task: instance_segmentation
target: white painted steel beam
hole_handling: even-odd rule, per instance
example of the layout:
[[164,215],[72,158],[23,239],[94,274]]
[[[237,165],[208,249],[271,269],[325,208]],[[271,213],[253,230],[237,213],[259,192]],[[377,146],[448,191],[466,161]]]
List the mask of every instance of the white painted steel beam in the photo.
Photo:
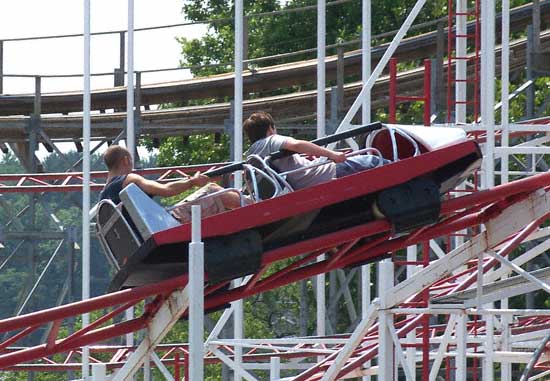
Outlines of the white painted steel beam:
[[134,0],[128,0],[128,13],[127,48],[127,108],[126,123],[127,121],[126,130],[126,141],[127,149],[129,150],[133,160],[135,159],[135,141],[134,118]]
[[[126,145],[132,158],[132,165],[135,166],[135,154],[136,150],[135,143],[134,104],[135,99],[134,98],[134,0],[128,0],[128,6],[127,45],[126,43],[127,51],[127,94],[126,127]],[[134,337],[133,333],[128,333],[126,336],[126,345],[130,346],[134,346]],[[132,320],[134,317],[134,308],[130,307],[125,313],[126,320]]]
[[481,112],[482,124],[487,134],[487,142],[485,146],[484,170],[485,172],[484,181],[486,189],[494,186],[494,158],[495,136],[495,120],[494,115],[495,93],[495,2],[492,0],[481,0],[481,17],[483,21],[481,25],[481,92],[480,96],[481,102]]
[[378,329],[379,347],[378,354],[379,376],[382,380],[393,380],[393,362],[394,349],[393,342],[391,338],[390,326],[394,325],[393,314],[387,310],[393,306],[390,293],[393,289],[394,283],[394,264],[388,260],[384,260],[378,264],[378,272],[379,282],[378,289],[380,301],[380,308],[378,312]]
[[547,283],[537,278],[527,271],[516,265],[512,262],[506,258],[496,253],[492,252],[488,252],[489,255],[496,259],[504,265],[510,268],[515,272],[529,281],[539,288],[550,294],[550,285]]
[[544,146],[525,146],[521,146],[503,147],[499,147],[495,148],[495,156],[500,156],[514,154],[550,154],[550,147]]
[[[233,134],[234,154],[234,160],[238,162],[242,160],[243,152],[243,133],[242,129],[243,113],[243,70],[244,48],[244,4],[243,0],[235,0],[235,44],[234,48],[235,64],[234,95],[234,130]],[[232,303],[234,323],[234,337],[240,340],[243,336],[243,304],[242,300],[237,300]],[[237,171],[234,175],[234,187],[238,189],[242,186],[242,171]],[[238,346],[235,349],[235,362],[239,368],[242,360],[242,347]],[[234,381],[242,381],[241,374],[235,371]],[[234,286],[240,285],[240,280],[234,280]]]
[[225,354],[218,349],[214,349],[213,352],[220,360],[231,368],[235,373],[235,377],[239,377],[240,379],[244,378],[248,381],[259,381],[243,368],[241,363],[234,361]]
[[453,332],[455,328],[457,319],[457,315],[452,314],[449,319],[438,350],[430,371],[429,376],[429,381],[436,381],[437,376],[446,351]]
[[395,348],[395,352],[405,374],[407,381],[411,381],[415,378],[413,375],[416,370],[415,367],[411,369],[403,353],[404,352],[399,340],[397,333],[393,324],[388,324],[389,333],[392,340]]
[[365,313],[364,317],[340,351],[336,358],[324,375],[321,381],[329,381],[336,380],[336,377],[351,355],[360,343],[376,318],[379,305],[378,299],[374,299]]
[[[90,222],[89,218],[90,202],[90,163],[91,105],[90,69],[91,41],[91,13],[90,0],[84,0],[84,49],[83,106],[83,184],[82,219],[82,300],[90,299]],[[84,381],[87,381],[89,377],[89,350],[86,346],[82,348],[82,377]],[[82,326],[85,327],[90,323],[88,313],[82,315]]]
[[[361,267],[361,317],[363,321],[368,315],[371,302],[371,265],[369,264]],[[371,377],[367,375],[362,378],[362,381],[371,381]],[[369,361],[365,363],[365,367],[368,368],[371,366],[371,362]]]
[[482,379],[485,381],[493,381],[494,379],[494,326],[494,316],[490,315],[485,315],[485,329],[486,327],[485,342],[483,348],[485,356],[482,367]]
[[279,357],[271,357],[270,360],[270,381],[276,381],[280,379],[280,372],[281,368],[280,359]]
[[157,354],[152,352],[151,357],[157,368],[161,373],[165,379],[167,381],[174,381],[174,379],[171,373],[161,361]]
[[[362,79],[363,85],[364,87],[371,73],[371,37],[372,17],[371,0],[362,0],[362,29],[361,38],[362,60]],[[362,102],[362,123],[367,124],[371,122],[371,92],[369,88],[364,94]],[[362,380],[367,381],[367,379]]]
[[325,99],[325,67],[326,45],[326,0],[318,0],[317,3],[317,139],[326,136]]
[[187,286],[186,288],[177,290],[171,293],[169,297],[164,301],[159,309],[154,315],[148,325],[145,337],[135,350],[129,357],[123,367],[117,372],[112,381],[123,381],[131,380],[145,359],[153,352],[155,348],[168,333],[189,305],[189,290]]
[[466,381],[467,377],[467,359],[466,355],[467,349],[467,322],[468,318],[466,314],[462,313],[457,317],[457,328],[456,330],[457,344],[455,361],[455,365],[456,369],[455,372],[456,381]]
[[204,281],[204,245],[201,241],[201,209],[200,205],[192,205],[192,240],[189,246],[189,291],[190,295],[189,312],[189,376],[191,380],[202,381],[204,378]]
[[[235,0],[235,35],[234,58],[235,63],[234,94],[234,131],[233,136],[234,160],[238,162],[242,160],[243,150],[243,134],[242,129],[243,111],[242,107],[243,101],[243,80],[244,24],[244,15],[243,0]],[[234,177],[234,187],[238,189],[242,186],[242,174],[239,170]]]
[[[550,250],[550,239],[548,239],[536,246],[531,248],[520,256],[511,261],[511,262],[517,266],[521,266],[540,255],[544,253],[548,250]],[[492,282],[512,272],[512,269],[509,267],[504,266],[490,273],[485,275],[484,280],[485,283]]]

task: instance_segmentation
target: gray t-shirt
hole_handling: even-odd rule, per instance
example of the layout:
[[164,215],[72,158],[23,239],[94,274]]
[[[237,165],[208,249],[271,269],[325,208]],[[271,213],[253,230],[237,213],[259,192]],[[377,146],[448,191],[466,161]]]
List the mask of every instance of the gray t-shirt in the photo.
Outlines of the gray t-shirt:
[[[304,170],[294,174],[289,174],[287,179],[294,188],[296,190],[326,182],[336,177],[336,165],[332,162],[310,169]],[[275,134],[254,142],[247,152],[247,156],[254,154],[265,157],[282,149],[283,145],[289,138],[285,136]],[[312,161],[305,158],[298,154],[294,154],[274,161],[273,164],[279,172],[285,172],[311,165],[325,159],[321,158]]]

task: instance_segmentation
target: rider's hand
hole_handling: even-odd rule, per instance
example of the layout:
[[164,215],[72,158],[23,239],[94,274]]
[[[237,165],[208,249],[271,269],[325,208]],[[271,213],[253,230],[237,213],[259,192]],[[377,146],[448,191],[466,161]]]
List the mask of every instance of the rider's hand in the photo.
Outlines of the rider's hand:
[[327,157],[336,163],[341,163],[345,161],[346,160],[346,156],[345,153],[342,152],[332,151],[332,153]]
[[201,171],[197,172],[190,178],[190,180],[194,186],[201,186],[205,185],[212,180],[207,176],[203,174],[202,174],[199,172]]

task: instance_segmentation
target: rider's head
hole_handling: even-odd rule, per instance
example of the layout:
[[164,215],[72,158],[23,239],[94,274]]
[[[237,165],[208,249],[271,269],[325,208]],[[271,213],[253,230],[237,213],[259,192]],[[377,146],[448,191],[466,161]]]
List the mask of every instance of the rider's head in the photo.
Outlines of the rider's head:
[[273,118],[270,114],[266,112],[261,111],[252,114],[245,120],[243,124],[243,128],[251,143],[253,143],[270,135],[275,133],[275,126]]
[[109,171],[114,171],[131,172],[133,166],[132,159],[130,152],[125,148],[118,145],[112,145],[104,152],[103,157],[104,161]]

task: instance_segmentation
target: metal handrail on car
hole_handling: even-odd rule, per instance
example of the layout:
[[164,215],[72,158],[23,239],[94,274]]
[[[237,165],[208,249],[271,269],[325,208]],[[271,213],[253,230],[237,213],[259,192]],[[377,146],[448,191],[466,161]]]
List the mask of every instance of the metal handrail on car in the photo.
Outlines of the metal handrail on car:
[[[268,181],[273,188],[273,192],[270,198],[276,197],[282,194],[295,191],[286,178],[287,175],[296,173],[328,164],[330,160],[324,160],[316,162],[310,165],[293,170],[279,173],[269,163],[269,157],[263,158],[258,155],[250,155],[247,159],[247,163],[243,164],[243,168],[247,173],[246,180],[246,184],[249,194],[253,197],[254,201],[262,201],[259,185],[259,178]],[[382,165],[383,158],[379,150],[373,147],[369,147],[363,149],[348,153],[345,158],[368,153],[374,154],[379,158],[377,167]],[[257,165],[250,164],[253,160]]]
[[[244,176],[247,180],[246,185],[249,192],[256,201],[262,201],[261,194],[259,187],[259,177],[267,181],[274,189],[270,198],[278,196],[284,193],[292,192],[295,189],[287,182],[285,178],[269,165],[268,160],[259,156],[254,154],[247,157],[247,164],[243,164],[243,168],[247,173],[248,177]],[[250,164],[253,162],[257,164]]]
[[374,139],[378,134],[386,129],[389,132],[392,145],[393,161],[399,161],[398,149],[395,134],[396,133],[411,143],[415,151],[413,157],[417,157],[420,153],[420,149],[416,140],[411,137],[407,132],[397,127],[393,126],[388,126],[384,125],[382,129],[375,130],[368,134],[365,141],[365,145],[370,147],[373,143]]

